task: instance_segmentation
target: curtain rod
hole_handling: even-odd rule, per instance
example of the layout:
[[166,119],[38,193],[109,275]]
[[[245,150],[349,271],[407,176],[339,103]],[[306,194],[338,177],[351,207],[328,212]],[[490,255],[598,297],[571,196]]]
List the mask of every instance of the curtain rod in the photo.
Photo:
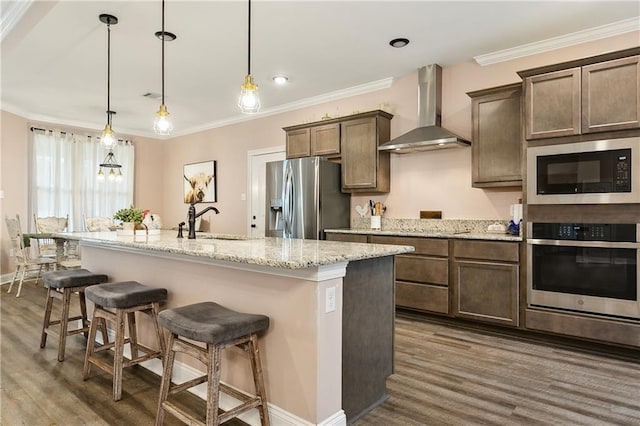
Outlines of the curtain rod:
[[[35,132],[33,131],[54,132],[58,132],[58,131],[58,130],[47,129],[30,126],[30,131]],[[118,142],[131,143],[133,143],[133,141],[128,139],[117,139]],[[63,131],[59,131],[59,132],[64,135],[68,134],[70,132]],[[101,138],[97,136],[92,136],[98,140],[102,139]],[[93,137],[90,135],[86,135],[87,138],[91,139]],[[74,135],[73,131],[69,134]]]

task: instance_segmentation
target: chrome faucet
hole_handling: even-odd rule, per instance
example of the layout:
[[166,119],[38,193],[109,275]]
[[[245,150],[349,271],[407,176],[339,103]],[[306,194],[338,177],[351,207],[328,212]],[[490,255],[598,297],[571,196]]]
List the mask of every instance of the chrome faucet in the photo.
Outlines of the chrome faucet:
[[195,203],[191,203],[188,212],[188,220],[189,228],[188,239],[196,239],[195,228],[195,223],[196,219],[205,213],[211,210],[215,211],[216,215],[220,213],[218,209],[212,206],[210,206],[197,213],[195,209]]

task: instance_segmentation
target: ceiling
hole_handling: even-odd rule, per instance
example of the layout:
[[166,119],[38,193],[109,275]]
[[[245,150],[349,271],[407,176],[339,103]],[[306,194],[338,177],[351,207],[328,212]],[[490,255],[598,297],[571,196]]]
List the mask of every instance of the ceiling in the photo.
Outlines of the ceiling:
[[[410,73],[423,64],[437,63],[443,66],[470,60],[477,56],[640,16],[640,3],[633,1],[506,2],[360,1],[269,1],[253,0],[252,6],[251,72],[260,88],[263,115],[343,93],[356,86],[377,87],[373,83]],[[161,101],[144,97],[145,93],[161,93],[161,43],[153,34],[161,29],[161,1],[8,1],[2,0],[1,85],[2,109],[36,120],[101,130],[106,120],[107,28],[97,19],[100,13],[114,14],[120,20],[111,30],[111,109],[117,112],[113,119],[115,133],[151,136],[154,116]],[[165,44],[166,63],[165,90],[166,103],[174,124],[174,135],[180,135],[244,119],[236,104],[240,86],[247,71],[247,1],[188,1],[166,0],[165,29],[178,35],[176,40]],[[387,42],[396,37],[406,37],[412,42],[401,50],[390,47]],[[278,74],[288,75],[289,84],[277,87],[271,78]]]

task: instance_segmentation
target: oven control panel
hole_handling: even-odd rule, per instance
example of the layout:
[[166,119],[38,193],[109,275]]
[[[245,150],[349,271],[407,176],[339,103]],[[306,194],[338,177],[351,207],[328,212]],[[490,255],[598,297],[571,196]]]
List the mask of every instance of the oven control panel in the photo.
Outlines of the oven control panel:
[[532,237],[536,239],[566,240],[583,241],[599,241],[622,242],[636,242],[636,224],[596,224],[574,223],[532,223]]

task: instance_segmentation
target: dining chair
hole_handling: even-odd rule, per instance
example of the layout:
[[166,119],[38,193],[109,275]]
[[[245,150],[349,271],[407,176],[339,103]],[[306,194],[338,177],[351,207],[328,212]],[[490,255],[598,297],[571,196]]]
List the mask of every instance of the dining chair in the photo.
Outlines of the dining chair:
[[[34,220],[36,232],[42,234],[49,234],[63,232],[67,229],[68,223],[68,215],[64,217],[39,217],[34,213]],[[56,257],[56,241],[52,238],[37,238],[40,257]]]
[[27,272],[37,270],[36,283],[39,279],[43,266],[51,267],[55,267],[56,263],[56,259],[40,257],[32,258],[26,246],[20,222],[19,215],[16,215],[15,219],[4,217],[7,227],[13,255],[16,261],[16,269],[13,275],[11,283],[7,293],[11,293],[13,285],[19,273],[20,279],[17,292],[15,297],[20,297],[23,282]]
[[113,225],[113,219],[110,217],[88,217],[83,214],[84,225],[85,231],[90,232],[106,232],[112,230],[110,229]]

